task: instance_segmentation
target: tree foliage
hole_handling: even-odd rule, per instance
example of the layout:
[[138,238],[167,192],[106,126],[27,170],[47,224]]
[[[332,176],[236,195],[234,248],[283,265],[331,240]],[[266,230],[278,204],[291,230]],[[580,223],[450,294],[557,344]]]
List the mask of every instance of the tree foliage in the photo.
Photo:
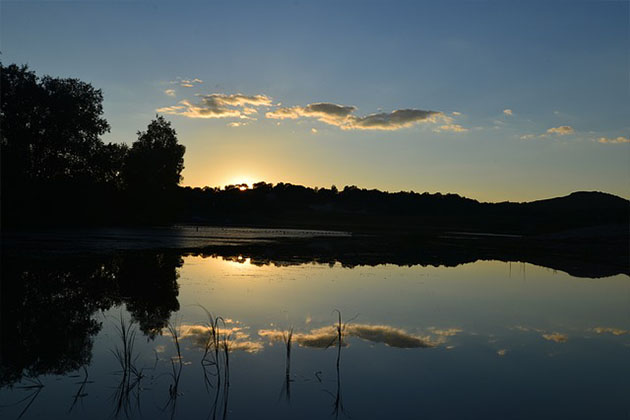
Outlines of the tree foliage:
[[152,193],[171,191],[176,188],[181,180],[181,173],[184,167],[184,160],[185,146],[178,144],[176,133],[169,122],[162,117],[158,115],[148,126],[147,131],[138,131],[138,140],[134,142],[128,154],[124,170],[125,181],[130,189],[150,191]]
[[[175,131],[164,118],[158,117],[150,123],[147,132],[138,132],[138,139],[131,147],[118,143],[104,143],[100,137],[111,129],[103,114],[103,92],[88,83],[72,78],[39,77],[26,66],[0,65],[0,174],[2,194],[2,226],[44,224],[91,224],[137,222],[165,222],[172,212],[159,206],[159,202],[169,202],[181,178],[185,148],[178,143]],[[134,213],[129,211],[137,207],[140,198],[146,205],[155,204],[154,208]]]
[[40,79],[25,66],[11,65],[7,67],[1,67],[1,124],[2,164],[4,179],[39,181],[52,181],[82,178],[98,178],[94,164],[103,145],[100,136],[109,131],[109,123],[102,117],[103,111],[102,102],[103,98],[102,91],[89,84],[76,79],[63,79],[46,76]]

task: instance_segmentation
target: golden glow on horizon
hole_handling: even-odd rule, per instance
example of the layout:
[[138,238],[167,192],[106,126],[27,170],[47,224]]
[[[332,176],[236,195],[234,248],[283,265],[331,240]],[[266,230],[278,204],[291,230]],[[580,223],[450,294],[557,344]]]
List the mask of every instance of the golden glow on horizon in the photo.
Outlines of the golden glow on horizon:
[[257,178],[247,175],[235,175],[237,176],[232,176],[228,178],[220,184],[222,188],[227,185],[239,185],[239,190],[244,191],[248,189],[252,188],[254,183],[259,182],[255,180]]

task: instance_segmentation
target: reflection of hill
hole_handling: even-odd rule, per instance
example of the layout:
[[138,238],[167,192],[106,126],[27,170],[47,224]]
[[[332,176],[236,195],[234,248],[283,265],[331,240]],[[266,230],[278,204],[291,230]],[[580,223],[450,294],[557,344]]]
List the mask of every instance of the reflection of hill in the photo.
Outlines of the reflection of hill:
[[[159,245],[170,245],[173,249],[112,252],[110,248],[57,248],[55,254],[34,248],[42,242],[23,249],[13,247],[5,248],[1,266],[0,324],[0,386],[14,383],[25,374],[34,375],[72,371],[89,362],[91,356],[92,338],[102,327],[94,318],[95,312],[108,309],[115,305],[125,304],[142,331],[150,337],[165,326],[172,312],[179,309],[178,297],[177,269],[182,263],[182,254],[215,255],[238,262],[247,257],[252,265],[294,265],[314,262],[325,264],[340,263],[347,267],[378,264],[451,266],[483,260],[522,261],[567,272],[572,276],[593,278],[621,274],[630,275],[627,236],[617,234],[619,228],[611,227],[606,235],[604,230],[566,232],[552,237],[522,238],[451,233],[441,238],[434,237],[365,235],[249,240],[242,242],[205,242],[208,246],[198,246],[200,242],[172,242],[162,237]],[[96,250],[99,254],[85,255]]]
[[179,309],[176,267],[181,266],[181,258],[177,255],[150,253],[136,254],[132,256],[52,258],[3,257],[2,261],[0,363],[0,386],[13,383],[21,378],[22,374],[35,375],[51,373],[58,374],[75,370],[89,362],[91,357],[92,338],[101,328],[101,324],[93,319],[94,312],[124,303],[144,333],[150,336],[161,330],[169,319],[171,312]]
[[[124,251],[161,250],[167,254],[191,253],[229,257],[250,256],[255,264],[273,263],[277,265],[298,264],[309,262],[333,263],[338,262],[348,267],[381,264],[451,266],[482,260],[521,261],[563,271],[578,277],[603,277],[622,273],[630,275],[630,238],[627,226],[620,224],[568,230],[551,234],[530,236],[500,235],[464,232],[445,232],[441,234],[345,234],[337,232],[262,229],[250,228],[244,229],[186,226],[164,228],[90,229],[3,233],[2,248],[4,253],[14,255],[71,255],[93,253],[105,255]],[[124,269],[132,274],[135,268]]]
[[572,237],[550,240],[546,237],[532,238],[482,237],[467,235],[451,235],[441,238],[429,238],[390,236],[358,236],[339,238],[291,239],[262,244],[247,244],[235,246],[213,246],[190,251],[195,254],[219,256],[237,261],[239,255],[249,257],[252,264],[259,265],[273,264],[280,266],[314,262],[326,264],[340,263],[346,267],[371,266],[382,264],[437,266],[455,266],[480,260],[521,261],[566,272],[572,276],[597,278],[620,274],[630,275],[627,236],[600,239],[585,237]]

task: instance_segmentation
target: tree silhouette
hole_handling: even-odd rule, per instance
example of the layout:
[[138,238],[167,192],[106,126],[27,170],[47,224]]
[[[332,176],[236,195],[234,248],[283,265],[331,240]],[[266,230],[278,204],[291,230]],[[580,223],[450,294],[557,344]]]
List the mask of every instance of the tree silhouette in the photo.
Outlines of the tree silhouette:
[[174,190],[181,180],[181,173],[184,167],[184,160],[185,146],[178,144],[176,132],[171,126],[170,122],[166,121],[162,116],[158,116],[148,126],[147,132],[138,131],[138,140],[133,143],[129,151],[124,170],[125,180],[129,188],[135,190],[139,189],[148,190],[155,193]]
[[184,167],[184,160],[185,146],[178,143],[176,132],[162,116],[158,116],[148,126],[147,131],[138,131],[138,140],[133,143],[128,153],[123,170],[123,178],[129,193],[136,216],[137,221],[159,222],[174,218],[175,207],[173,199],[177,191],[177,187],[182,178],[181,173]]
[[3,183],[31,181],[56,181],[82,177],[89,177],[93,175],[93,161],[103,144],[99,137],[110,129],[107,121],[101,117],[103,113],[102,101],[103,97],[101,90],[77,79],[64,79],[45,76],[40,79],[26,66],[11,65],[6,67],[0,65],[1,83],[1,123],[2,167]]
[[67,78],[39,77],[26,66],[9,65],[5,67],[0,63],[0,139],[2,206],[2,226],[26,223],[30,224],[51,221],[62,224],[67,220],[77,221],[83,219],[100,220],[105,212],[105,203],[116,201],[107,198],[107,191],[113,189],[104,185],[112,180],[110,176],[112,163],[104,156],[115,150],[120,150],[119,146],[105,145],[99,137],[110,129],[107,121],[103,118],[102,91],[77,79]]
[[130,147],[124,144],[104,143],[100,137],[109,130],[109,125],[103,117],[103,93],[88,83],[70,78],[39,77],[26,66],[9,65],[5,67],[0,62],[0,158],[3,226],[41,225],[97,224],[140,222],[164,222],[174,219],[176,209],[174,199],[181,176],[185,146],[178,144],[176,133],[168,121],[159,116],[150,123],[146,131],[138,133],[138,140]]

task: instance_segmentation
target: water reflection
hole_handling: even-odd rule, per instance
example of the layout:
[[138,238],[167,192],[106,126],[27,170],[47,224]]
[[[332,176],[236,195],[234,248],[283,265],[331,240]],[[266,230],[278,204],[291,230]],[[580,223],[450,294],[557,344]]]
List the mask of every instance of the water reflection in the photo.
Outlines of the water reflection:
[[110,398],[113,402],[114,410],[113,415],[116,417],[124,413],[128,418],[133,412],[134,408],[140,411],[140,404],[141,382],[144,377],[143,373],[144,369],[137,366],[136,361],[138,356],[135,349],[136,333],[135,327],[131,321],[125,322],[121,316],[119,324],[115,326],[119,342],[112,351],[120,370],[115,372],[120,378],[113,394]]
[[[390,347],[403,348],[422,348],[433,347],[444,341],[439,338],[429,336],[417,336],[409,333],[402,329],[386,325],[351,324],[344,326],[344,336],[357,337],[373,343],[382,343]],[[337,325],[332,325],[313,329],[305,333],[293,333],[293,340],[301,346],[313,348],[327,348],[337,343],[338,339]],[[257,331],[259,335],[267,338],[272,341],[280,341],[284,339],[286,332],[279,330],[268,330],[264,329]],[[442,330],[435,330],[434,334],[441,334]],[[346,346],[347,342],[342,342],[341,346]]]
[[253,242],[237,246],[215,245],[194,250],[190,255],[200,255],[206,257],[219,257],[237,264],[249,264],[257,266],[272,265],[278,267],[285,267],[312,263],[333,265],[338,263],[345,267],[375,266],[385,264],[393,264],[401,266],[442,266],[451,267],[483,260],[494,260],[508,262],[525,262],[565,272],[576,277],[600,278],[620,274],[630,275],[630,265],[627,241],[599,243],[595,240],[586,242],[576,241],[547,241],[543,240],[517,241],[494,238],[473,237],[466,239],[432,239],[412,237],[369,236],[356,237],[295,239],[271,242],[265,241]]
[[6,258],[2,260],[2,338],[1,343],[2,353],[0,385],[9,385],[20,380],[25,373],[31,376],[72,372],[90,364],[94,336],[102,329],[102,323],[95,315],[112,307],[124,304],[131,317],[147,337],[154,338],[166,325],[172,313],[179,309],[178,295],[177,270],[182,264],[182,256],[158,253],[148,254],[142,253],[127,256],[36,259],[26,257]]
[[[511,396],[529,392],[529,398],[543,405],[538,393],[531,394],[534,373],[545,380],[557,400],[567,403],[569,396],[554,392],[572,381],[580,386],[579,397],[601,401],[618,411],[624,406],[618,395],[629,390],[623,379],[630,371],[622,367],[630,349],[630,322],[627,311],[630,288],[625,275],[593,282],[529,266],[527,279],[509,278],[509,267],[496,262],[472,264],[455,268],[377,266],[345,268],[340,262],[317,264],[268,260],[264,264],[248,253],[209,258],[164,252],[140,252],[115,255],[32,258],[17,256],[3,259],[0,408],[9,418],[46,416],[50,410],[78,419],[110,412],[112,417],[189,418],[252,418],[264,414],[276,418],[368,417],[409,416],[418,398],[425,397],[421,413],[429,417],[457,417],[463,414],[450,408],[446,416],[437,409],[456,397],[474,405],[475,400],[488,402],[487,395],[500,394],[513,405],[519,401]],[[490,382],[475,386],[472,378],[488,377]],[[590,383],[594,371],[606,381]],[[492,411],[487,417],[498,417],[506,411]],[[557,417],[558,411],[551,410],[548,417]],[[535,417],[539,411],[523,411]]]

